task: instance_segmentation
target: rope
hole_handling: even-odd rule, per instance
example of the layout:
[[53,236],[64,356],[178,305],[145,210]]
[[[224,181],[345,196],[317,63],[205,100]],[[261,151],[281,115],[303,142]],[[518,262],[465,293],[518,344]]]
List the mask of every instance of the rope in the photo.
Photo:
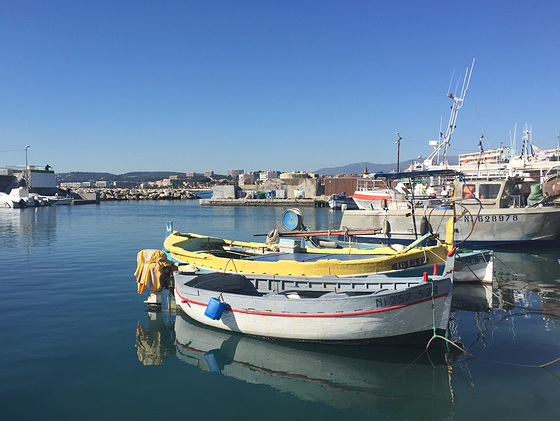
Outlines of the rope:
[[239,272],[238,271],[235,264],[235,260],[234,258],[230,258],[226,263],[223,270],[225,274],[226,270],[226,269],[229,263],[232,262],[233,262],[233,264],[235,272]]
[[431,286],[431,292],[432,312],[433,331],[433,335],[430,341],[435,337],[438,336],[436,332],[435,312],[435,305],[434,292],[433,279],[430,280]]
[[[415,361],[428,351],[429,348],[434,339],[440,339],[457,348],[458,350],[474,359],[478,359],[479,358],[470,353],[465,349],[449,339],[436,333],[435,312],[435,304],[433,286],[433,281],[431,281],[432,294],[432,308],[433,330],[433,335],[429,340],[422,354],[416,358],[413,362]],[[520,367],[535,368],[545,368],[560,361],[560,357],[548,362],[536,365],[532,364],[522,364],[496,360],[485,360],[490,362]],[[546,313],[515,305],[504,300],[502,300],[503,302],[525,310],[538,312],[544,314]],[[504,320],[505,318],[499,319]]]

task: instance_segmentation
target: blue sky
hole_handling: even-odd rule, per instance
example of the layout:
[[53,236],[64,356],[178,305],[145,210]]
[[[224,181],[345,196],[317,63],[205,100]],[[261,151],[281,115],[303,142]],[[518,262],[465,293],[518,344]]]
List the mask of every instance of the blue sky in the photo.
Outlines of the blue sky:
[[558,29],[560,3],[539,1],[295,1],[241,0],[216,1],[110,0],[82,1],[3,0],[0,4],[0,165],[24,165],[26,144],[30,165],[52,165],[57,172],[100,171],[115,173],[168,170],[225,173],[226,169],[308,171],[358,162],[391,163],[396,161],[396,131],[402,136],[401,161],[430,154],[429,140],[437,140],[441,121],[447,123],[452,101],[446,97],[476,57],[472,79],[450,148],[450,155],[476,151],[481,134],[486,149],[509,144],[516,122],[518,145],[526,122],[532,130],[532,141],[544,150],[557,147],[560,128],[560,33]]

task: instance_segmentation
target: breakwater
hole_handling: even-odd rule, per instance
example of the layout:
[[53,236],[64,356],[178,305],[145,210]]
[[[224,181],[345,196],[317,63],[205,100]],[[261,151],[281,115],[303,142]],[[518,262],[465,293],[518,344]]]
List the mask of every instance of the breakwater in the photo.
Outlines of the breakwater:
[[78,189],[74,192],[82,196],[85,194],[95,194],[99,202],[100,201],[128,201],[151,200],[188,200],[199,199],[199,196],[195,192],[185,189],[150,189],[128,188],[102,188],[98,189]]
[[247,206],[251,207],[266,206],[283,206],[290,207],[294,206],[305,207],[328,207],[328,201],[321,199],[312,198],[294,199],[280,199],[276,198],[256,199],[238,198],[240,199],[214,198],[210,198],[206,199],[200,199],[200,206]]

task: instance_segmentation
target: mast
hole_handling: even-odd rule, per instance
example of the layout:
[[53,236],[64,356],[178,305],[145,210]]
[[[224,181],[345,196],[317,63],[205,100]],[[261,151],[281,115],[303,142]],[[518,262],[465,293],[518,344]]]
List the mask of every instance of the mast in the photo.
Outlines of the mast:
[[396,142],[397,146],[397,166],[396,171],[399,172],[400,170],[399,164],[400,160],[400,142],[402,138],[401,136],[400,138],[399,132],[396,132],[396,134],[398,138]]
[[448,165],[447,158],[447,151],[450,144],[451,136],[455,129],[458,112],[462,107],[464,102],[465,96],[468,89],[475,61],[474,57],[470,69],[467,67],[464,78],[462,87],[459,95],[457,96],[451,93],[450,92],[447,96],[453,100],[453,104],[451,108],[451,113],[445,135],[440,132],[440,138],[443,137],[443,142],[438,142],[438,145],[434,147],[434,150],[423,162],[430,166],[433,160],[443,148],[443,161],[444,165]]
[[529,153],[530,133],[530,132],[526,123],[525,127],[523,139],[523,146],[522,150],[523,162],[524,166],[525,166],[527,159],[527,154]]

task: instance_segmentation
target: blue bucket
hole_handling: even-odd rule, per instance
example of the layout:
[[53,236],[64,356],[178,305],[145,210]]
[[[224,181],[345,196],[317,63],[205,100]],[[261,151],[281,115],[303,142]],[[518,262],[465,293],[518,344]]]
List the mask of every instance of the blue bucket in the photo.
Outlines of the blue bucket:
[[214,320],[218,320],[220,319],[225,308],[225,303],[216,298],[212,297],[210,299],[204,314],[208,317]]

